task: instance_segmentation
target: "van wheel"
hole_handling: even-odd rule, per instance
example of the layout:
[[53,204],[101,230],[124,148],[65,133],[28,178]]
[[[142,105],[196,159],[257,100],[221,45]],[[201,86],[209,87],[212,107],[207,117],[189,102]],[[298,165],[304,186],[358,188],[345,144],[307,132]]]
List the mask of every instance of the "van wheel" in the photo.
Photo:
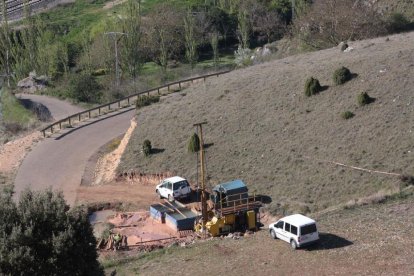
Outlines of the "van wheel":
[[277,239],[277,236],[274,230],[272,230],[270,231],[270,235],[273,239]]
[[156,192],[158,195],[161,200],[163,198],[160,193],[159,190],[156,190]]
[[295,241],[296,240],[291,240],[290,243],[292,249],[295,250],[297,249],[297,245]]

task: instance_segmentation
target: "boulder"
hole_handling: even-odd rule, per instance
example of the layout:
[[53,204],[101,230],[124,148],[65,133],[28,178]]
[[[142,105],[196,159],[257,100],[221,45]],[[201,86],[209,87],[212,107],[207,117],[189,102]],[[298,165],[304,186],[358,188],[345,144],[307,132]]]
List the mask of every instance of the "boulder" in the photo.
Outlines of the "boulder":
[[43,89],[47,86],[48,82],[48,77],[46,76],[37,76],[35,71],[34,71],[30,73],[28,77],[19,81],[17,85],[20,90],[24,93],[30,93],[32,94],[39,90]]

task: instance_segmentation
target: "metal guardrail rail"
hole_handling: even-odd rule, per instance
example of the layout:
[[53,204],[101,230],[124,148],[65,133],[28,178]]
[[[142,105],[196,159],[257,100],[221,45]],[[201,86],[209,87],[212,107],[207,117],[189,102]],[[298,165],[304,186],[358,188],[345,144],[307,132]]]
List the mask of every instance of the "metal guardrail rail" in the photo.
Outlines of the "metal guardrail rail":
[[77,113],[71,115],[65,118],[55,122],[40,130],[43,134],[45,138],[49,129],[51,134],[53,134],[55,130],[60,130],[65,127],[72,127],[75,122],[80,122],[88,119],[97,117],[104,114],[134,105],[136,100],[140,96],[145,94],[148,96],[153,93],[157,92],[157,95],[160,95],[160,91],[165,88],[169,91],[172,86],[178,85],[179,89],[181,89],[183,84],[203,79],[204,81],[208,78],[216,76],[217,77],[224,74],[228,73],[232,70],[224,71],[206,75],[191,78],[173,82],[154,88],[140,92],[134,94],[112,102],[100,105],[96,107]]

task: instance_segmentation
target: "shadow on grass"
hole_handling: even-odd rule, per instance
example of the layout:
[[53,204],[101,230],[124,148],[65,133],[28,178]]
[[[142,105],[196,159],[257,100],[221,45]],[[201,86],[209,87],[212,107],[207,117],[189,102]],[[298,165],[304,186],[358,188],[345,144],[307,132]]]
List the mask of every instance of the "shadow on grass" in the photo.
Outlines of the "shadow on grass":
[[318,243],[305,247],[305,250],[310,251],[323,250],[327,250],[331,249],[342,248],[354,244],[350,241],[346,239],[333,234],[327,233],[319,233],[319,235],[320,239]]
[[32,101],[33,100],[27,99],[19,99],[20,103],[27,109],[33,111],[31,112],[35,113],[38,119],[43,122],[49,122],[53,121],[53,118],[51,113],[47,107],[40,103]]
[[351,73],[351,77],[350,80],[352,80],[358,77],[359,75],[356,73]]
[[208,149],[209,147],[214,146],[214,143],[205,143],[204,145],[204,149]]

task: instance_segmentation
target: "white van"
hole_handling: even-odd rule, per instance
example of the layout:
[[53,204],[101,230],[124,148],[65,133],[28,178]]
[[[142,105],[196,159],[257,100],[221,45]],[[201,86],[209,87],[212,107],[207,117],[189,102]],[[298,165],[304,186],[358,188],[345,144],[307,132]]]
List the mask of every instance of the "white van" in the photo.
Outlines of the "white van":
[[278,238],[285,241],[289,243],[293,249],[317,242],[319,239],[319,234],[317,229],[316,222],[312,219],[300,214],[296,214],[288,216],[281,219],[276,222],[269,225],[269,230],[270,234],[273,239],[277,239]]

